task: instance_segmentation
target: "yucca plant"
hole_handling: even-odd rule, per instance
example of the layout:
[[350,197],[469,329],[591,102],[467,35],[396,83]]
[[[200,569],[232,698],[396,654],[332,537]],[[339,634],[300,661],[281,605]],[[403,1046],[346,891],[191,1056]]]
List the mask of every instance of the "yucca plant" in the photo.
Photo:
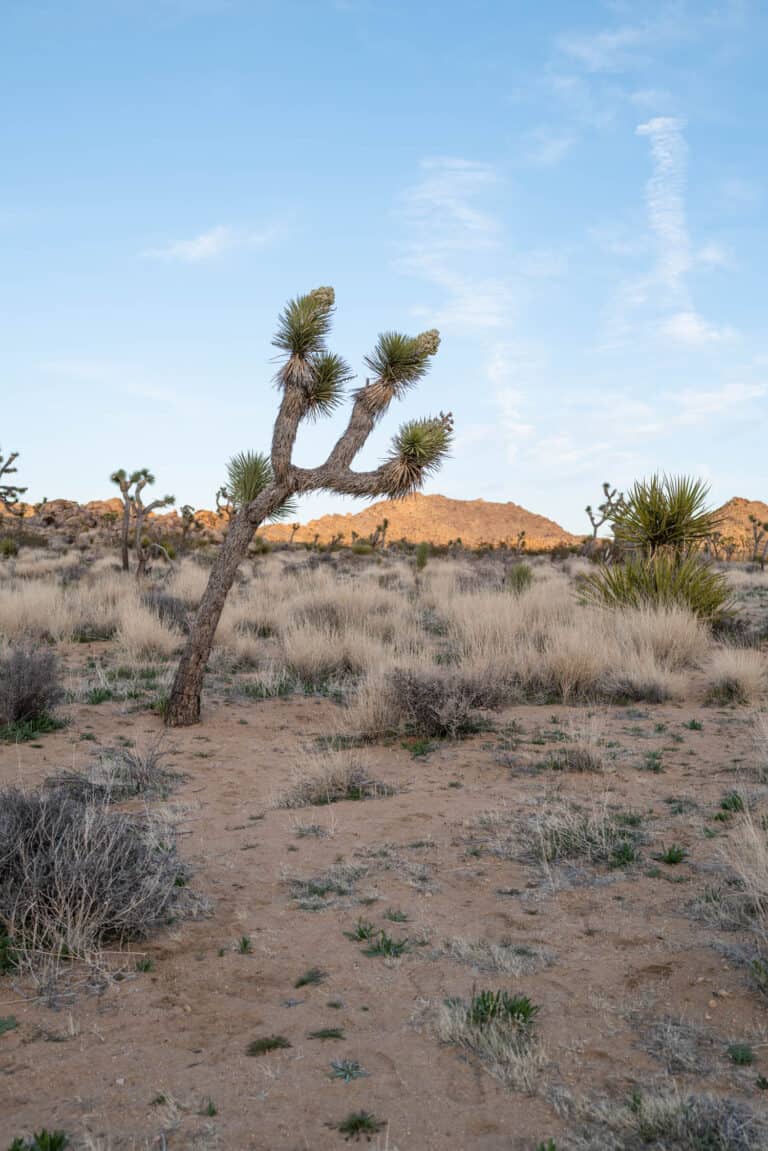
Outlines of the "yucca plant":
[[650,479],[638,480],[615,509],[612,524],[616,542],[622,548],[649,557],[663,550],[672,550],[678,553],[686,552],[701,545],[718,527],[721,516],[707,506],[708,487],[703,481],[685,476],[671,476],[655,474]]
[[451,413],[407,422],[395,436],[389,453],[379,467],[367,472],[353,471],[351,465],[393,400],[400,398],[425,375],[439,345],[439,332],[432,330],[413,337],[385,331],[365,362],[373,377],[356,389],[348,423],[323,464],[313,468],[298,467],[292,457],[300,423],[331,414],[341,403],[352,373],[344,359],[326,348],[335,302],[334,289],[324,286],[290,301],[281,313],[273,342],[282,360],[275,380],[282,399],[274,424],[270,457],[245,452],[230,461],[228,494],[234,511],[227,532],[214,564],[174,680],[164,719],[169,726],[181,726],[198,722],[204,673],[223,606],[256,529],[265,521],[291,514],[291,499],[300,494],[325,490],[352,496],[398,498],[418,490],[428,475],[439,467],[448,452],[454,433]]
[[582,601],[609,608],[682,605],[700,618],[712,622],[720,619],[730,609],[726,575],[715,570],[701,555],[701,545],[717,531],[720,515],[707,507],[708,486],[702,481],[685,476],[671,476],[655,474],[650,479],[637,481],[615,508],[612,523],[617,550],[616,563],[603,565],[581,581],[580,594]]
[[730,598],[726,574],[718,571],[696,554],[679,557],[669,552],[658,552],[653,556],[645,558],[628,558],[614,565],[601,565],[598,570],[583,577],[580,581],[580,597],[583,602],[603,607],[613,608],[680,605],[686,607],[703,620],[716,621],[729,612]]

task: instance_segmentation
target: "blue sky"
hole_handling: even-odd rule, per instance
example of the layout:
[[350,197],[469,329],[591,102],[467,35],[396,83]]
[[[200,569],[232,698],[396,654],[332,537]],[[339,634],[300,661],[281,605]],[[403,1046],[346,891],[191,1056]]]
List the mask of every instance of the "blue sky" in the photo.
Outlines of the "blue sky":
[[[359,369],[379,330],[439,327],[444,341],[430,377],[386,418],[358,462],[375,465],[402,418],[452,409],[458,432],[453,457],[427,489],[454,497],[513,500],[579,531],[604,478],[622,486],[657,468],[706,476],[718,503],[736,494],[767,500],[768,343],[764,270],[768,262],[765,54],[768,47],[768,7],[761,1],[442,0],[0,0],[0,445],[19,451],[30,497],[106,498],[112,469],[152,466],[161,492],[208,507],[233,451],[268,447],[276,399],[270,337],[284,299],[323,283],[335,285],[338,307],[333,344]],[[317,462],[340,428],[338,420],[301,434],[298,461]],[[316,496],[303,505],[303,516],[353,507],[334,496]]]

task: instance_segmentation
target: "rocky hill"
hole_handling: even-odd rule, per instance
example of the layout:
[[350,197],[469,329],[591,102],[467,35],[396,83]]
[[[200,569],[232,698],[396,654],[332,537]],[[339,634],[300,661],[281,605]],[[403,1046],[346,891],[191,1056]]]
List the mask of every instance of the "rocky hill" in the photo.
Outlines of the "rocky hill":
[[[514,545],[523,531],[528,550],[544,550],[578,543],[584,538],[567,532],[554,521],[531,512],[512,502],[500,503],[477,500],[457,500],[438,495],[415,495],[399,501],[381,501],[350,514],[328,515],[309,521],[294,532],[290,524],[268,525],[258,534],[274,542],[293,540],[299,543],[326,543],[334,539],[349,545],[357,539],[366,540],[386,523],[386,540],[444,544],[460,540],[468,548],[490,543]],[[0,506],[0,530],[7,532],[17,526],[69,542],[116,542],[122,511],[121,500],[114,498],[82,504],[70,500],[53,499],[40,506],[25,506],[22,525],[17,517],[5,516]],[[752,528],[748,517],[755,516],[763,523],[768,523],[768,503],[735,497],[721,507],[721,536],[735,544],[734,558],[749,558],[751,554]],[[198,539],[221,539],[227,522],[214,512],[201,509],[196,512],[192,536]],[[179,513],[175,510],[151,517],[158,536],[174,539],[182,535],[183,525]]]
[[[579,542],[579,537],[572,536],[552,520],[530,512],[514,503],[495,503],[482,500],[457,500],[438,495],[415,494],[402,500],[377,502],[358,512],[341,515],[326,515],[302,525],[295,537],[298,542],[311,542],[317,537],[320,544],[341,536],[345,544],[351,544],[354,538],[367,539],[387,519],[386,539],[390,541],[405,539],[411,542],[425,541],[436,544],[446,544],[460,539],[465,546],[474,547],[486,543],[515,543],[519,533],[524,530],[527,548],[550,549],[559,545]],[[271,540],[290,539],[291,529],[288,524],[268,526],[260,534]]]

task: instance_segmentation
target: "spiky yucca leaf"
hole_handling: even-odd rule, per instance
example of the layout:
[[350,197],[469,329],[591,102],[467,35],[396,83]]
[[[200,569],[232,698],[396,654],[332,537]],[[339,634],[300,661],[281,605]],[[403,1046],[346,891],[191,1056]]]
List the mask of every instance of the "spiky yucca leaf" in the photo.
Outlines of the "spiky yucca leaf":
[[389,494],[394,497],[408,494],[418,489],[430,473],[437,470],[448,453],[453,439],[453,416],[442,414],[438,417],[410,421],[402,426],[392,442],[392,451],[386,463],[389,476]]
[[325,352],[313,358],[311,376],[305,386],[307,398],[307,416],[311,419],[332,414],[343,400],[345,384],[351,380],[354,374],[341,356],[330,352]]
[[435,329],[413,337],[390,331],[381,334],[372,353],[365,357],[365,362],[375,378],[364,391],[371,408],[383,408],[394,398],[400,397],[406,389],[420,380],[427,373],[430,357],[436,354],[439,346],[439,334]]
[[290,355],[296,355],[305,358],[318,351],[330,328],[335,296],[333,289],[329,287],[316,289],[304,295],[299,296],[288,302],[278,320],[278,327],[272,344]]
[[657,552],[654,556],[645,558],[630,558],[625,562],[611,566],[605,565],[580,580],[580,597],[583,602],[611,608],[682,605],[699,617],[713,622],[729,612],[730,600],[727,577],[694,554],[681,558],[667,552]]
[[[273,481],[272,467],[268,457],[261,453],[245,451],[232,456],[227,465],[227,481],[225,492],[227,498],[236,510],[254,501]],[[292,499],[288,499],[267,517],[271,522],[279,522],[296,514],[296,502]]]
[[686,476],[671,476],[655,474],[649,479],[636,482],[619,507],[613,521],[613,528],[616,540],[625,547],[651,556],[661,549],[668,548],[683,551],[702,542],[716,529],[720,521],[719,515],[707,507],[708,486],[702,481]]

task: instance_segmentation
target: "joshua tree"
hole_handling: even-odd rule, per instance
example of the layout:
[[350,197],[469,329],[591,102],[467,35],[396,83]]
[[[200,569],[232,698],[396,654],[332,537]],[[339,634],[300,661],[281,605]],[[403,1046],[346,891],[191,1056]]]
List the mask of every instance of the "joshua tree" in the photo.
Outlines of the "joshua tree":
[[147,469],[135,471],[129,475],[125,469],[120,469],[111,474],[110,481],[118,485],[123,505],[121,539],[121,562],[122,570],[127,572],[129,568],[129,544],[130,524],[133,507],[134,494],[130,491],[140,483],[144,486],[149,480],[150,474]]
[[173,727],[198,722],[204,671],[224,604],[256,528],[265,521],[284,515],[293,496],[320,490],[361,497],[400,497],[417,490],[427,475],[438,467],[449,449],[452,436],[452,416],[446,415],[404,423],[394,438],[390,453],[379,467],[369,472],[354,472],[350,466],[391,403],[424,376],[440,342],[436,330],[411,337],[392,332],[382,334],[366,363],[373,377],[355,391],[348,423],[323,465],[305,469],[293,463],[293,450],[300,423],[332,414],[342,401],[344,386],[354,377],[344,360],[325,347],[334,308],[334,290],[325,286],[288,302],[281,315],[273,342],[283,358],[275,380],[282,397],[273,429],[270,457],[259,456],[262,465],[259,484],[252,487],[237,506],[215,562],[174,681],[166,711],[166,722]]
[[290,526],[290,544],[293,545],[295,537],[301,526],[297,521]]
[[754,515],[749,515],[749,522],[751,526],[752,534],[752,562],[759,563],[763,570],[768,556],[768,522],[764,522]]
[[376,548],[379,546],[384,547],[389,524],[389,520],[385,517],[376,527],[369,537],[369,541],[372,547]]
[[142,502],[141,493],[146,486],[154,484],[156,477],[145,467],[129,474],[123,469],[116,470],[109,479],[118,486],[123,503],[121,539],[121,558],[123,571],[129,571],[129,539],[131,527],[131,517],[135,516],[135,536],[138,567],[137,574],[142,574],[146,565],[146,559],[141,544],[143,525],[147,515],[158,507],[174,503],[174,497],[168,496],[145,507]]
[[592,526],[592,535],[585,542],[584,552],[589,555],[597,547],[597,533],[602,526],[619,512],[623,504],[624,498],[623,494],[616,489],[611,489],[609,481],[602,484],[604,500],[597,508],[596,513],[590,504],[585,509]]
[[4,482],[5,478],[19,471],[14,465],[19,456],[19,452],[13,452],[6,458],[0,454],[0,504],[8,514],[19,517],[23,516],[23,508],[19,507],[19,497],[28,490],[24,487],[20,487],[14,484]]
[[217,517],[225,519],[228,524],[234,513],[234,509],[226,485],[222,485],[215,493],[215,504]]
[[[136,485],[133,496],[134,528],[135,550],[137,559],[136,578],[142,577],[146,571],[149,549],[144,540],[144,525],[148,516],[161,508],[171,506],[175,503],[175,497],[171,495],[166,495],[151,502],[145,506],[142,500],[141,493],[145,484],[154,484],[155,477],[146,471],[143,483],[141,479]],[[158,544],[151,545],[163,552],[168,560],[168,553]]]

